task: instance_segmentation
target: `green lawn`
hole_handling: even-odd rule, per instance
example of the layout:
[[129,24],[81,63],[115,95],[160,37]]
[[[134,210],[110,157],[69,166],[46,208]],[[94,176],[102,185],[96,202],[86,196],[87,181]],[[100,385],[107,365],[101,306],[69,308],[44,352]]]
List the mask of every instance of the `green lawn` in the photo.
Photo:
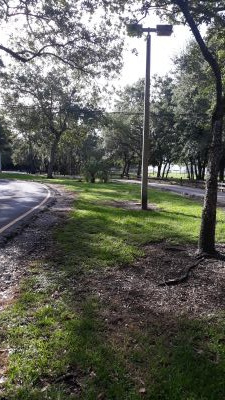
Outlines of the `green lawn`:
[[[159,208],[149,211],[126,210],[115,206],[115,201],[139,201],[140,187],[136,185],[124,184],[89,184],[60,179],[56,179],[50,183],[62,183],[77,193],[73,211],[65,225],[54,232],[55,244],[60,251],[58,262],[51,272],[46,272],[45,265],[46,261],[34,260],[31,266],[34,275],[22,284],[20,299],[0,315],[2,347],[6,346],[12,349],[9,358],[8,381],[2,398],[23,400],[62,399],[105,400],[225,400],[225,344],[224,340],[225,328],[223,314],[217,317],[199,320],[171,316],[169,325],[167,316],[154,317],[152,325],[122,327],[109,331],[103,316],[108,306],[95,297],[89,295],[77,298],[75,287],[78,281],[88,279],[93,272],[100,275],[105,268],[112,269],[121,265],[128,264],[143,253],[143,244],[165,240],[174,243],[197,243],[201,211],[201,206],[198,202],[165,192],[150,190],[148,199]],[[225,236],[224,215],[220,210],[217,225],[217,239],[222,242]],[[70,378],[65,377],[69,373]]]
[[34,180],[39,181],[46,180],[46,176],[29,174],[15,173],[7,173],[3,172],[5,173],[0,173],[0,179],[11,179],[28,180]]

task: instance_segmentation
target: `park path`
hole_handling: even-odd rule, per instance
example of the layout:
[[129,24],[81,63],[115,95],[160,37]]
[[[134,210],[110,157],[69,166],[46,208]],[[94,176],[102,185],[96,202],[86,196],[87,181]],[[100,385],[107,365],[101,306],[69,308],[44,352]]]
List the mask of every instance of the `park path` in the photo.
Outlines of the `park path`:
[[[149,182],[148,185],[149,188],[153,187],[154,188],[179,194],[183,196],[194,197],[198,198],[203,199],[204,197],[205,190],[203,189],[191,187],[183,185],[179,185],[166,183],[153,182]],[[219,191],[218,194],[218,205],[223,206],[225,206],[225,192]],[[113,181],[128,183],[137,184],[141,184],[141,180],[129,179],[119,179]]]

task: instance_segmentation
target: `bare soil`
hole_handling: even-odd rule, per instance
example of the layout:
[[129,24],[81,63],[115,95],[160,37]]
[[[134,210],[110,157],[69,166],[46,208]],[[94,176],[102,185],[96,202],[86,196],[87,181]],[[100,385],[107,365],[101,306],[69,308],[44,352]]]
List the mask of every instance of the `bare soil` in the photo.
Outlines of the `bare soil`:
[[[144,324],[155,315],[169,315],[174,317],[184,315],[193,318],[206,316],[211,317],[224,310],[225,302],[225,265],[224,261],[212,260],[205,260],[191,273],[187,282],[170,287],[171,286],[160,287],[159,283],[165,279],[177,277],[183,273],[187,266],[195,261],[195,249],[189,246],[183,247],[170,246],[169,243],[160,243],[150,244],[144,247],[145,256],[138,259],[131,265],[103,272],[93,272],[89,277],[79,281],[76,288],[77,294],[85,296],[89,293],[97,295],[101,299],[106,310],[105,320],[113,324],[127,324],[135,322],[139,325]],[[225,250],[222,246],[220,250]]]
[[[117,208],[121,208],[126,210],[140,211],[141,207],[141,203],[132,201],[120,201],[115,200],[111,201],[106,201],[102,202],[102,204]],[[153,204],[149,203],[148,205],[148,209],[145,211],[159,211],[160,209],[160,208]]]

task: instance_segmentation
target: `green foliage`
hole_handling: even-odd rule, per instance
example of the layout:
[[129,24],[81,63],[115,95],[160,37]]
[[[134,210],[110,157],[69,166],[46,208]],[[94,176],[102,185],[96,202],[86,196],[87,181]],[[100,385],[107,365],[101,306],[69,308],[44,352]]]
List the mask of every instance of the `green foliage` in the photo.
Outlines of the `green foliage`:
[[196,165],[198,179],[203,179],[202,172],[206,167],[207,161],[210,138],[211,118],[212,109],[214,104],[214,100],[212,95],[214,95],[213,78],[206,63],[203,58],[196,44],[190,41],[186,51],[174,60],[176,68],[176,73],[174,94],[174,98],[176,102],[175,113],[175,128],[177,132],[177,151],[180,162]]
[[5,118],[1,117],[0,120],[0,150],[1,160],[0,171],[1,173],[1,169],[11,167],[12,165],[12,157],[11,159],[12,153],[12,135],[6,123]]
[[1,152],[8,149],[9,147],[10,138],[10,134],[6,124],[3,118],[0,118],[0,150]]
[[[175,127],[175,115],[176,99],[174,95],[174,90],[175,82],[168,76],[161,78],[156,76],[154,80],[153,89],[153,98],[151,108],[151,134],[150,157],[150,161],[152,165],[158,165],[158,175],[160,178],[162,165],[166,166],[177,160],[178,149],[177,151],[178,133]],[[162,173],[162,177],[164,177],[165,169]]]
[[106,183],[108,181],[108,177],[110,168],[110,160],[106,156],[105,151],[102,145],[103,144],[101,138],[97,134],[93,133],[94,134],[89,134],[83,143],[81,151],[82,151],[83,165],[83,169],[85,177],[87,182],[95,183],[96,177],[101,181]]
[[123,171],[122,175],[128,175],[130,163],[141,163],[142,138],[143,124],[143,111],[144,89],[144,80],[142,79],[134,84],[126,87],[118,95],[119,97],[115,105],[115,113],[108,119],[108,123],[106,127],[104,127],[103,132],[106,150],[110,155],[113,161],[123,166]]
[[[98,100],[98,97],[95,91],[92,92],[85,81],[75,73],[69,72],[58,64],[43,73],[42,66],[33,66],[15,70],[8,69],[6,73],[2,75],[2,84],[4,88],[5,111],[11,119],[11,125],[18,135],[17,139],[14,143],[14,153],[13,157],[16,164],[28,170],[33,173],[40,169],[45,171],[47,167],[52,170],[56,161],[56,156],[59,144],[64,135],[67,134],[67,146],[69,138],[70,163],[72,160],[71,151],[72,147],[72,143],[78,145],[84,138],[87,133],[87,129],[91,130],[101,116],[96,114],[93,110]],[[62,163],[71,169],[64,157],[63,161],[59,162],[61,171],[63,169]],[[29,105],[27,105],[27,100],[29,96]]]
[[188,7],[196,22],[198,24],[206,23],[208,25],[211,23],[216,22],[219,26],[224,26],[224,18],[225,6],[223,0],[216,1],[206,0],[190,0],[187,2],[183,2],[183,0],[149,0],[145,1],[141,9],[143,14],[145,14],[155,8],[158,15],[162,16],[166,16],[171,22],[176,23],[185,23],[185,18],[182,11],[181,5]]
[[[152,87],[150,141],[150,153],[149,164],[158,167],[158,177],[165,177],[169,169],[171,163],[185,163],[189,169],[189,176],[193,179],[204,179],[207,162],[211,125],[211,116],[215,102],[214,78],[198,47],[194,42],[190,42],[185,51],[174,59],[174,66],[173,77],[167,76],[162,78],[155,76],[152,80]],[[127,86],[120,94],[120,98],[115,106],[119,113],[115,114],[108,126],[104,131],[106,146],[116,164],[123,165],[122,175],[126,175],[130,165],[140,164],[142,144],[143,108],[143,96],[144,82],[140,80],[131,86]]]
[[55,60],[59,60],[68,66],[94,75],[99,74],[101,70],[107,75],[120,68],[121,62],[123,39],[121,38],[122,18],[125,2],[117,0],[108,2],[101,0],[85,1],[87,0],[73,1],[68,0],[60,1],[49,1],[45,0],[40,3],[38,0],[31,1],[9,0],[7,4],[3,1],[0,2],[1,13],[0,14],[0,22],[4,26],[5,32],[9,31],[10,39],[5,47],[1,46],[1,52],[10,54],[14,59],[25,62],[31,61],[42,56],[46,59]]

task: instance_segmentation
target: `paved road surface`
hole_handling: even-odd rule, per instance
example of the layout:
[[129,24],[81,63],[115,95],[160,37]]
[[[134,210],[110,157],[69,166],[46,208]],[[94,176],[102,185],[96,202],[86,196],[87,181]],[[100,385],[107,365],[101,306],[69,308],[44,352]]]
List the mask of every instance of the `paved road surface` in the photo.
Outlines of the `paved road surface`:
[[[152,182],[147,185],[150,187],[155,187],[153,188],[169,191],[183,195],[199,197],[199,198],[203,198],[204,196],[205,191],[203,189],[193,188],[186,186],[174,185],[163,183],[154,183]],[[224,206],[225,204],[225,192],[218,191],[218,204]],[[119,181],[129,183],[135,183],[140,184],[142,183],[138,180],[126,180],[122,179],[124,180],[117,180]]]
[[0,234],[7,231],[7,232],[31,214],[39,209],[43,205],[45,204],[50,196],[50,193],[48,189],[45,185],[33,182],[14,181],[3,179],[0,182]]

